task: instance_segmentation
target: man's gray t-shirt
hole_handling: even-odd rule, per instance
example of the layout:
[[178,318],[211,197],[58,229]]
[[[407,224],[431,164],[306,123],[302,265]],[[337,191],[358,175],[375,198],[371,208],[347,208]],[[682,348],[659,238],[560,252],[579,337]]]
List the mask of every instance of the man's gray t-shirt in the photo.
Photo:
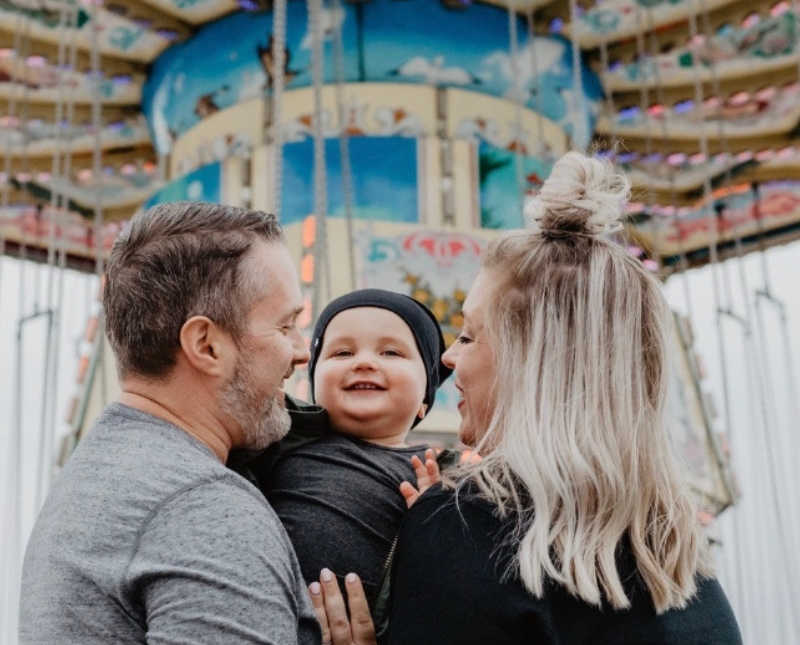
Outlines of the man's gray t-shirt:
[[258,490],[239,475],[225,467],[206,446],[172,424],[119,403],[110,405],[76,450],[55,482],[35,525],[26,551],[21,592],[20,643],[268,643],[276,645],[320,643],[321,637],[294,551],[278,518]]

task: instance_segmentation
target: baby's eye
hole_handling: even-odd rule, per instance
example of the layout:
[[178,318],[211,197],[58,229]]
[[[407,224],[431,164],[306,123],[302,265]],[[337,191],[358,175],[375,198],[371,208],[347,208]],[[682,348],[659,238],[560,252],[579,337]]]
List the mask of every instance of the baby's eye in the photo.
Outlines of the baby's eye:
[[336,350],[330,354],[332,355],[330,356],[337,357],[347,357],[352,355],[352,351],[345,349],[339,349],[341,350]]
[[394,349],[385,349],[383,352],[384,355],[391,356],[402,357],[403,354],[399,351]]

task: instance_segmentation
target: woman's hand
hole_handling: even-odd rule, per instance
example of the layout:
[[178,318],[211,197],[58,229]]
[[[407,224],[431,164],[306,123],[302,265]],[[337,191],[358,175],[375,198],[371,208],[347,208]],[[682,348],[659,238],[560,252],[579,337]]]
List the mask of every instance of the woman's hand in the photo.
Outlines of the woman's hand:
[[404,498],[409,509],[423,493],[429,488],[441,480],[440,470],[436,460],[434,450],[429,448],[425,452],[425,463],[416,455],[412,456],[411,463],[414,468],[417,480],[417,487],[406,481],[401,482],[400,487],[400,491]]
[[322,630],[322,645],[376,645],[376,639],[374,627],[361,581],[355,573],[349,573],[345,578],[345,586],[347,590],[347,605],[350,615],[349,621],[344,600],[335,577],[329,569],[323,569],[320,575],[320,582],[313,582],[309,587],[313,608]]

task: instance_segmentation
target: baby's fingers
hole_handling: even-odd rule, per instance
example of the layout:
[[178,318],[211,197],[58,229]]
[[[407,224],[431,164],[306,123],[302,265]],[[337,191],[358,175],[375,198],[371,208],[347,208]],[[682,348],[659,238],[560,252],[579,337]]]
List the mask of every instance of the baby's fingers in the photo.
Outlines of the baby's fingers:
[[421,459],[416,455],[411,456],[411,464],[414,469],[418,482],[420,478],[427,476],[427,469],[425,465]]
[[408,508],[410,508],[416,501],[419,497],[421,493],[410,483],[406,481],[402,481],[399,487],[400,491],[406,502]]
[[428,478],[428,487],[440,481],[441,477],[438,463],[435,459],[431,458],[427,458],[425,464],[426,470],[426,474]]

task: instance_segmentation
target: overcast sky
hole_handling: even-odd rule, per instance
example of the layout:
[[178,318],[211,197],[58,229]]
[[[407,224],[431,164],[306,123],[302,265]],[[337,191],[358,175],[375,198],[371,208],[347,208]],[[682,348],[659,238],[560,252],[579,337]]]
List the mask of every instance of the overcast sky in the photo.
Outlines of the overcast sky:
[[[732,415],[731,442],[743,498],[735,509],[724,513],[715,530],[723,545],[718,557],[720,576],[745,631],[745,642],[792,643],[800,629],[795,612],[796,595],[788,585],[800,579],[796,554],[800,551],[800,516],[795,496],[800,488],[797,465],[800,454],[800,433],[790,431],[796,427],[795,406],[800,391],[788,393],[787,358],[799,372],[800,330],[800,242],[771,250],[767,259],[774,293],[786,302],[791,342],[786,347],[775,311],[764,308],[766,356],[747,350],[753,346],[736,322],[724,321],[723,332]],[[15,439],[16,330],[20,311],[30,315],[37,303],[40,310],[47,308],[48,269],[4,257],[0,261],[0,354],[3,358],[0,374],[0,446],[2,450],[2,527],[0,551],[4,556],[0,592],[0,645],[14,643],[15,621],[7,609],[16,604],[17,583],[10,580],[18,568],[6,557],[13,548],[13,527],[18,526],[23,540],[29,532],[34,518],[43,393],[45,322],[42,317],[26,325],[22,345],[22,439],[18,452]],[[76,388],[77,359],[84,330],[96,294],[97,278],[67,270],[64,274],[64,300],[57,373],[56,433],[61,437],[68,429],[62,420]],[[696,336],[708,375],[706,387],[712,391],[719,412],[718,427],[724,427],[724,404],[711,272],[708,267],[690,272],[686,281],[680,276],[671,278],[664,287],[671,306],[685,313],[687,285]],[[739,263],[731,261],[716,269],[725,304],[730,292],[735,311],[746,314]],[[745,258],[743,266],[748,295],[762,285],[761,259],[754,254]],[[18,511],[10,499],[18,473],[23,493]],[[755,324],[751,340],[759,340]],[[737,566],[736,554],[744,553]],[[737,592],[741,588],[749,590],[746,595]],[[724,289],[726,275],[730,289]]]

